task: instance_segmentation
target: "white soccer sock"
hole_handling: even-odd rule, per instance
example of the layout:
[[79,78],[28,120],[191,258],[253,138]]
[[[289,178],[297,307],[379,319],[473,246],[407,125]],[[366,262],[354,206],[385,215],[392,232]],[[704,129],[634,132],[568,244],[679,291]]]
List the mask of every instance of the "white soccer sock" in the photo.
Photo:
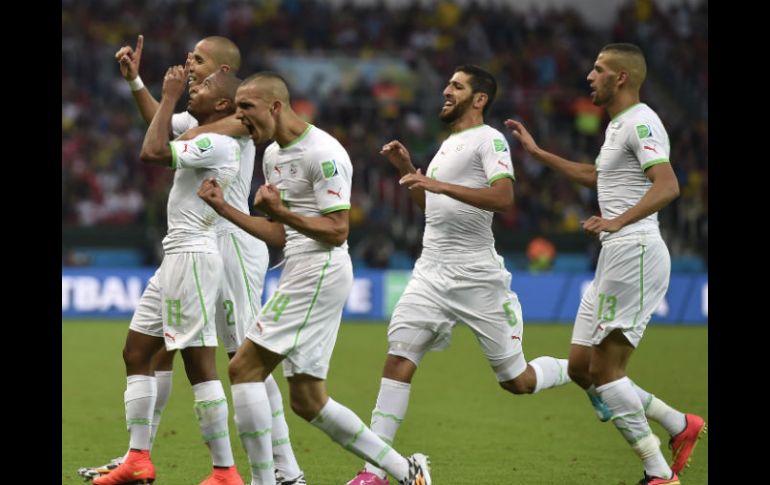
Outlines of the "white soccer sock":
[[192,386],[195,401],[194,409],[203,439],[209,448],[212,458],[213,465],[217,467],[229,467],[235,465],[229,437],[228,424],[228,407],[223,387],[220,380],[210,380]]
[[375,464],[386,471],[399,480],[406,478],[409,466],[407,460],[393,449],[367,427],[352,411],[329,398],[326,404],[320,412],[310,423],[325,432],[333,440],[366,461]]
[[[376,404],[372,414],[370,429],[385,442],[392,447],[394,438],[405,416],[408,407],[411,384],[382,377]],[[382,478],[386,477],[387,472],[368,462],[365,465],[365,470]]]
[[549,389],[555,387],[571,382],[567,371],[568,359],[558,359],[548,356],[541,356],[527,363],[535,370],[537,382],[533,394],[545,389]]
[[124,396],[127,429],[130,434],[129,448],[144,450],[150,450],[150,441],[152,416],[157,394],[157,385],[155,377],[143,375],[132,375],[127,377],[127,386]]
[[269,401],[272,418],[272,429],[271,433],[272,445],[272,453],[275,464],[275,468],[287,479],[292,479],[297,477],[302,473],[298,464],[291,445],[288,426],[286,422],[281,392],[273,376],[269,375],[264,383]]
[[684,413],[672,408],[664,402],[652,394],[641,388],[637,384],[632,383],[635,391],[640,398],[644,407],[647,418],[656,421],[667,431],[670,436],[674,436],[684,430],[686,423],[686,419]]
[[161,419],[162,413],[169,399],[172,387],[172,377],[173,371],[155,371],[155,376],[157,384],[157,394],[152,421],[150,441],[150,450],[152,449]]
[[271,434],[271,425],[272,421],[270,407],[265,382],[249,382],[231,385],[234,410],[234,418],[239,435],[249,460],[253,484],[275,485],[274,464],[272,455]]
[[660,442],[652,432],[645,416],[641,401],[633,388],[631,381],[627,376],[595,388],[613,415],[612,421],[643,462],[647,475],[665,478],[671,477],[672,473],[659,448]]

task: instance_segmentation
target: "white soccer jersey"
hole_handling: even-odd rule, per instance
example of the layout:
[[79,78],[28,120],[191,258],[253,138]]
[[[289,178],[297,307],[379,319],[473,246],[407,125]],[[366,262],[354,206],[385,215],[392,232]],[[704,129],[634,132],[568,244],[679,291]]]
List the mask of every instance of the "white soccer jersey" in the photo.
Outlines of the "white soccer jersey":
[[[352,180],[352,166],[348,153],[337,140],[326,132],[309,124],[304,133],[285,147],[281,147],[276,141],[270,144],[265,151],[263,158],[263,169],[266,181],[279,189],[284,205],[293,212],[311,217],[342,210],[350,209],[350,200]],[[347,250],[347,242],[338,248],[309,238],[289,226],[285,226],[286,235],[285,256],[313,251],[327,251],[336,249]]]
[[[249,214],[249,196],[254,169],[255,155],[255,145],[249,136],[235,138],[239,143],[241,150],[241,158],[239,176],[232,184],[230,190],[224,193],[224,198],[229,204],[244,213]],[[172,131],[175,138],[187,131],[198,126],[198,121],[188,111],[172,115]],[[241,230],[236,225],[226,219],[220,218],[216,231],[218,235],[227,234]]]
[[176,170],[172,187],[169,195],[167,209],[168,232],[163,241],[164,253],[169,254],[183,252],[218,252],[216,240],[215,226],[220,218],[213,209],[197,196],[197,192],[203,180],[214,176],[226,195],[238,174],[241,152],[239,143],[231,137],[210,133],[204,133],[191,140],[170,142],[172,154],[172,169]]
[[[605,141],[596,160],[598,199],[602,217],[606,219],[613,219],[637,204],[650,188],[652,184],[645,174],[645,170],[654,165],[661,163],[669,163],[670,143],[667,133],[658,115],[644,103],[638,103],[619,114],[609,124],[605,133]],[[656,212],[645,218],[626,226],[616,233],[602,233],[601,241],[605,241],[635,232],[650,230],[658,231],[658,217]]]
[[[509,146],[501,132],[487,125],[480,125],[451,135],[444,141],[428,167],[426,175],[440,181],[472,188],[488,188],[493,182],[502,178],[514,178]],[[423,246],[425,250],[438,253],[446,252],[455,253],[475,253],[480,250],[494,247],[494,239],[491,228],[493,212],[478,208],[442,194],[437,194],[426,191],[425,213],[426,221],[423,240]]]
[[197,119],[187,111],[184,112],[173,114],[171,121],[172,135],[175,139],[188,130],[199,126]]

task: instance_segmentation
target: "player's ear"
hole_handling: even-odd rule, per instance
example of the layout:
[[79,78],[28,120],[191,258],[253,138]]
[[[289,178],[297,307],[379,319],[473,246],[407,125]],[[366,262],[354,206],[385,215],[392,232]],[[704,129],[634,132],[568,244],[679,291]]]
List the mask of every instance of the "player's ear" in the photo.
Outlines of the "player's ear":
[[628,73],[625,71],[620,71],[618,74],[618,78],[617,83],[618,85],[622,85],[627,83],[629,78]]
[[230,72],[231,68],[230,66],[226,64],[222,64],[220,67],[220,71],[224,73]]
[[483,107],[486,103],[488,100],[488,95],[485,93],[481,92],[474,94],[474,105],[478,107]]
[[226,98],[221,98],[216,102],[215,106],[215,110],[218,111],[225,111],[229,109],[233,103],[230,99]]

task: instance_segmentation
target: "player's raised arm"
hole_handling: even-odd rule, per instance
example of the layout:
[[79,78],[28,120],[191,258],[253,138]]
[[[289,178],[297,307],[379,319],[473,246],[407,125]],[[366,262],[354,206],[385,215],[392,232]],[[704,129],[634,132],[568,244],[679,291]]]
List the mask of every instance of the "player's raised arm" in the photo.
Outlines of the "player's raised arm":
[[595,188],[597,181],[596,169],[594,165],[584,163],[572,162],[540,148],[522,123],[508,118],[504,123],[508,129],[510,129],[512,134],[522,145],[525,150],[536,159],[540,161],[547,166],[563,174],[575,182],[590,188]]
[[188,70],[180,65],[170,67],[164,78],[162,98],[155,116],[149,126],[145,136],[140,157],[143,162],[164,165],[170,165],[172,160],[172,153],[169,145],[171,118],[175,105],[185,90],[187,82]]
[[120,70],[123,77],[129,84],[135,101],[144,120],[149,124],[153,118],[158,109],[159,104],[144,85],[139,74],[139,70],[143,46],[143,35],[139,35],[137,41],[136,47],[132,48],[127,45],[123,46],[116,52],[115,57],[119,64]]

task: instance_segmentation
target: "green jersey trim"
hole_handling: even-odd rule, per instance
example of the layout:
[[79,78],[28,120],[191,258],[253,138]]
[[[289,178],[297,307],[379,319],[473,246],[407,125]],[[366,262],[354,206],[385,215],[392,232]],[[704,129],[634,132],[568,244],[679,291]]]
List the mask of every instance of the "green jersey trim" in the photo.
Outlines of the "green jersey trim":
[[326,214],[339,211],[342,210],[346,210],[350,209],[351,205],[349,204],[340,204],[342,205],[338,205],[334,206],[321,210],[321,214]]
[[650,161],[642,165],[642,170],[645,171],[649,168],[655,165],[663,163],[670,163],[669,159],[665,158],[660,158],[662,159],[658,159]]
[[303,133],[293,140],[286,145],[281,147],[279,143],[279,145],[281,149],[286,149],[297,144],[305,138],[313,126],[314,125],[308,124],[307,128],[303,131]]
[[507,173],[500,173],[487,180],[490,185],[494,182],[501,179],[506,178],[510,178],[515,181],[515,177],[511,174]]

